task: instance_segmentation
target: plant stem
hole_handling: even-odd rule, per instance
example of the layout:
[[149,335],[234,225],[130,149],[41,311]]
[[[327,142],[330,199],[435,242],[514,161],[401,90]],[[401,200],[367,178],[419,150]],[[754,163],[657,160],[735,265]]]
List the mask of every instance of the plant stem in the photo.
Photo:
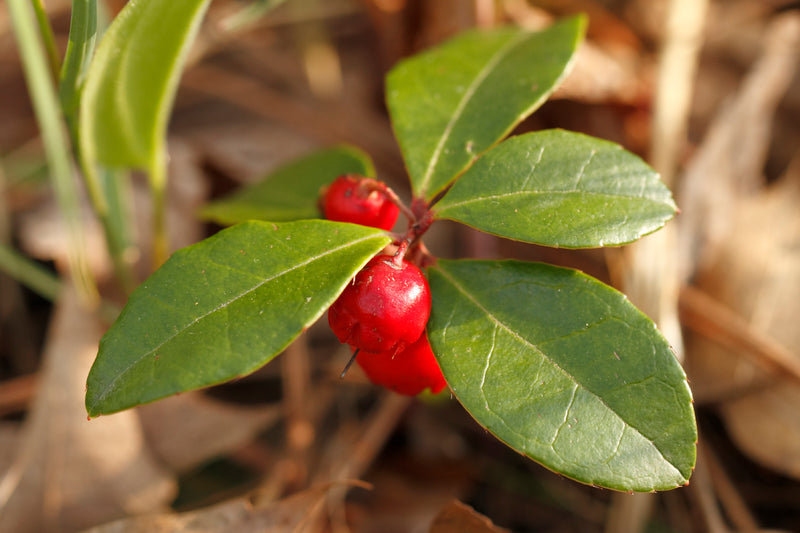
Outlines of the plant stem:
[[63,287],[57,276],[30,259],[20,254],[4,243],[0,243],[0,269],[41,296],[51,301],[56,301]]
[[416,222],[416,216],[412,211],[386,183],[376,180],[370,180],[365,182],[365,186],[371,191],[378,191],[385,195],[393,204],[397,206],[410,222]]
[[48,68],[43,46],[36,30],[30,7],[25,0],[9,0],[8,5],[34,110],[41,133],[53,185],[59,205],[64,216],[70,243],[68,255],[69,268],[74,282],[84,303],[95,306],[99,298],[94,280],[88,265],[85,240],[81,223],[78,196],[75,185],[70,155],[70,150],[61,120],[58,98]]
[[393,263],[398,267],[402,265],[402,262],[409,247],[411,237],[407,236],[400,242],[396,251],[392,258]]
[[169,247],[166,223],[166,162],[163,157],[158,157],[159,161],[152,164],[149,176],[152,195],[152,205],[153,209],[152,220],[152,236],[153,240],[152,251],[153,254],[152,259],[153,268],[155,269],[162,265],[167,259]]
[[53,76],[53,80],[58,79],[60,68],[61,70],[59,55],[55,43],[54,34],[44,7],[42,0],[31,0],[39,28],[40,33],[47,55],[48,62]]
[[[95,213],[102,226],[107,248],[112,262],[116,277],[125,292],[129,294],[135,287],[135,278],[130,263],[126,258],[125,252],[128,248],[130,242],[127,236],[129,234],[127,220],[119,221],[123,217],[115,216],[108,204],[114,205],[116,209],[124,203],[118,196],[122,194],[118,183],[114,182],[120,178],[105,170],[108,174],[102,177],[94,167],[87,165],[78,152],[76,156],[82,170],[90,202]],[[77,136],[77,130],[72,134]],[[78,137],[73,137],[76,143]]]

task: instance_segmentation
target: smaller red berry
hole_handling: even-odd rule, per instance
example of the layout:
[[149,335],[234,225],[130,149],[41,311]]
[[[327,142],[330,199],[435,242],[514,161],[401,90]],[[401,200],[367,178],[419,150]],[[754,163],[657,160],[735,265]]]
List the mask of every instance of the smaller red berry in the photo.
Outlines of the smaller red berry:
[[354,223],[386,230],[392,229],[399,215],[399,209],[380,189],[383,184],[375,179],[362,177],[354,174],[348,174],[337,177],[324,193],[322,204],[325,218],[329,220]]
[[419,267],[403,259],[399,260],[389,255],[379,255],[370,260],[345,289],[329,309],[328,317],[331,328],[341,342],[368,352],[395,352],[414,342],[423,334],[430,314],[431,302],[430,290],[427,280]]
[[371,382],[383,386],[400,394],[411,396],[417,395],[427,388],[435,394],[444,389],[446,383],[429,343],[427,336],[424,332],[418,340],[395,354],[387,352],[373,353],[362,351],[357,355],[356,360]]

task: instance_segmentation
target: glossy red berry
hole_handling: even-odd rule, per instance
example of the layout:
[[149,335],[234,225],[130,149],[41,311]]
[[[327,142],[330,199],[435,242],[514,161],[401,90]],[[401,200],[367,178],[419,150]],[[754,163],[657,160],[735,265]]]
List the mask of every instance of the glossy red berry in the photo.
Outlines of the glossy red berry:
[[439,392],[445,387],[446,383],[429,343],[427,336],[424,332],[418,340],[395,354],[387,352],[375,353],[360,351],[356,360],[371,382],[383,386],[400,394],[412,396],[421,393],[427,388],[434,394]]
[[419,267],[403,259],[399,261],[388,255],[380,255],[373,258],[355,277],[329,309],[328,317],[331,328],[341,342],[368,352],[395,352],[414,342],[423,334],[430,314],[431,298],[428,282]]
[[352,174],[340,176],[329,186],[324,194],[322,205],[325,218],[329,220],[354,223],[388,230],[392,229],[398,217],[399,209],[380,189],[382,184],[376,180]]

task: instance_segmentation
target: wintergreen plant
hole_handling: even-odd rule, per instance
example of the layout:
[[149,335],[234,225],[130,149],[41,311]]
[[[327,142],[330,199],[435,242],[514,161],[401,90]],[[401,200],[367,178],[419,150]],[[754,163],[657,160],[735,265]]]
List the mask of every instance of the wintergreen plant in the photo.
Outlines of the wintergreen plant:
[[[391,121],[407,167],[412,197],[400,210],[409,222],[401,233],[319,218],[319,190],[343,173],[375,177],[370,157],[354,147],[333,147],[289,163],[258,184],[205,207],[204,217],[232,226],[174,254],[131,294],[127,304],[102,340],[87,382],[86,405],[90,417],[112,413],[181,392],[213,385],[250,373],[272,360],[330,307],[359,270],[389,245],[425,269],[432,302],[426,333],[451,393],[480,424],[512,448],[555,471],[581,482],[627,491],[667,490],[687,483],[695,463],[696,424],[686,376],[654,324],[617,291],[578,271],[539,263],[505,260],[437,259],[424,248],[425,232],[440,220],[448,219],[501,237],[545,246],[583,248],[623,245],[662,227],[677,211],[669,190],[640,158],[609,142],[559,129],[507,137],[515,127],[542,104],[567,74],[585,30],[585,18],[574,16],[537,33],[511,28],[467,32],[440,46],[398,63],[388,75],[386,97]],[[141,168],[149,174],[156,211],[157,256],[165,254],[163,211],[166,170],[165,127],[182,66],[209,0],[130,1],[104,34],[90,62],[94,3],[86,0],[75,10],[62,108],[68,118],[98,214],[108,217],[107,168]],[[110,250],[119,252],[119,239],[109,239]]]

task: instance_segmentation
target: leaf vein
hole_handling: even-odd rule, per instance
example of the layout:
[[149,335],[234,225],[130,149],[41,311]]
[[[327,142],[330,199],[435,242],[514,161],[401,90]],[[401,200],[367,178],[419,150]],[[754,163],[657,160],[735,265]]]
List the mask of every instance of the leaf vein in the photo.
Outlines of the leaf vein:
[[586,170],[597,153],[597,149],[592,149],[587,160],[578,171],[575,183],[573,186],[573,190],[577,190],[584,176]]
[[572,393],[570,397],[568,405],[565,407],[563,420],[559,426],[556,430],[550,444],[551,449],[557,454],[559,453],[555,449],[555,442],[557,441],[562,430],[567,424],[569,419],[569,414],[571,409],[574,404],[579,389],[580,385],[576,383],[573,387]]
[[[545,147],[543,145],[539,150],[538,158],[532,165],[530,171],[527,175],[525,180],[520,188],[522,190],[526,190],[529,184],[529,183],[533,176],[537,167],[542,160],[545,151]],[[530,153],[527,154],[530,155]]]
[[486,358],[486,362],[483,369],[480,386],[480,389],[487,407],[490,408],[488,400],[485,393],[485,387],[486,377],[491,363],[492,357],[494,353],[496,342],[496,337],[498,329],[496,324],[492,332],[492,336],[491,345],[488,353]]

